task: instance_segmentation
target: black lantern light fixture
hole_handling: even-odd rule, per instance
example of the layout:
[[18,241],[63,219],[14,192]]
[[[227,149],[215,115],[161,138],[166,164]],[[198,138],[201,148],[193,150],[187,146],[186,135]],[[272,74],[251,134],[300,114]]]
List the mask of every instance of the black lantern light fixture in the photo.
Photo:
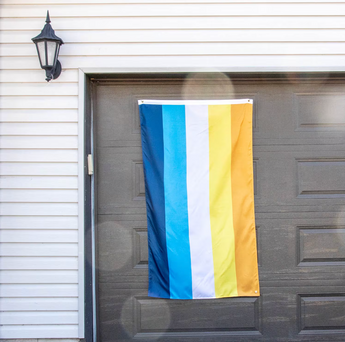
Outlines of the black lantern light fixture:
[[63,43],[62,39],[55,35],[54,31],[50,24],[49,10],[47,12],[46,23],[40,34],[32,39],[36,46],[37,51],[41,67],[43,69],[46,71],[46,81],[48,82],[52,79],[58,78],[61,72],[61,64],[58,60],[58,56],[60,47]]

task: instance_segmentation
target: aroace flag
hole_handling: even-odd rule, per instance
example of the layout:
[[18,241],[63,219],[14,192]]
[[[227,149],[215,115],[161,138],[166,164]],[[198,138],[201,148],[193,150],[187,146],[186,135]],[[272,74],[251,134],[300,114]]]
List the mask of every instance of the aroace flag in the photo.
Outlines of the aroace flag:
[[149,296],[176,299],[213,298],[243,296],[259,296],[259,290],[254,212],[252,140],[252,100],[212,101],[165,101],[139,100],[146,195],[148,230],[149,264]]

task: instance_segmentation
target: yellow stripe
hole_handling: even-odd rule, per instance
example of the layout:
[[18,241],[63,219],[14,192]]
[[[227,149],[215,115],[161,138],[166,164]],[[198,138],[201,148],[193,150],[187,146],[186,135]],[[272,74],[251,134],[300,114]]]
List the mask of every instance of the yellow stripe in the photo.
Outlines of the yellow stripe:
[[235,255],[235,241],[233,225],[231,177],[231,105],[209,105],[209,161],[210,165],[209,170],[210,192],[210,215],[213,255],[214,267],[215,293],[216,297],[225,297],[238,296],[237,287]]

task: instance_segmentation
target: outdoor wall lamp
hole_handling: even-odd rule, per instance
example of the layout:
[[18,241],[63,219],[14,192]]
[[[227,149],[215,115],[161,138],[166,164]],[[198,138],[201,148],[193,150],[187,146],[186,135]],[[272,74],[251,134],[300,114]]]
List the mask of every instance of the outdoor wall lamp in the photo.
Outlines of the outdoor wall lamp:
[[62,39],[56,36],[54,31],[50,24],[49,10],[47,12],[46,23],[40,34],[32,39],[36,46],[37,51],[41,68],[46,71],[46,81],[48,82],[52,79],[57,79],[61,72],[61,64],[58,60],[58,56],[60,47],[63,43]]

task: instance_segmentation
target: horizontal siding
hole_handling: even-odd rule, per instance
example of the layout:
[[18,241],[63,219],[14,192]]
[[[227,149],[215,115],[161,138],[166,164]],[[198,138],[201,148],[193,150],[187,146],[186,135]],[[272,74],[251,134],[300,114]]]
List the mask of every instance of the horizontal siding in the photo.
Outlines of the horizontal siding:
[[23,108],[23,109],[30,108],[35,108],[39,109],[44,108],[44,109],[53,108],[65,108],[67,109],[78,108],[78,100],[77,96],[59,96],[58,102],[56,96],[42,96],[39,92],[37,96],[2,96],[2,99],[0,103],[0,108],[6,108],[4,109],[12,108],[16,109]]
[[[35,149],[31,150],[26,149],[25,151],[19,149],[11,150],[7,149],[0,152],[0,162],[78,162],[78,157],[77,150],[71,150],[73,149],[65,150],[57,150],[53,149],[48,152],[45,150],[39,150]],[[36,124],[39,126],[41,124]]]
[[78,167],[77,163],[0,163],[0,175],[4,175],[8,176],[11,175],[15,176],[18,175],[22,176],[25,175],[31,175],[36,176],[43,175],[52,176],[56,175],[63,176],[78,176]]
[[[31,69],[24,59],[21,69],[1,64],[0,82],[1,106],[0,119],[0,203],[0,304],[1,338],[75,338],[82,335],[79,330],[79,274],[78,185],[78,69],[64,69],[59,79],[48,84],[45,80],[45,74],[36,61]],[[0,31],[0,54],[8,51],[3,38],[9,37],[8,32]]]
[[[61,51],[61,55],[71,53],[75,54],[75,47],[70,44],[93,43],[141,43],[192,43],[199,42],[203,43],[208,42],[271,42],[344,42],[344,29],[342,28],[325,30],[308,28],[304,29],[260,29],[256,28],[236,29],[229,28],[216,30],[204,29],[130,29],[86,30],[75,30],[59,31],[59,34],[64,37],[64,44]],[[2,55],[11,54],[32,54],[36,53],[34,46],[27,46],[23,49],[24,44],[32,44],[31,39],[38,32],[33,30],[20,32],[16,31],[1,31],[0,36],[2,44],[18,44],[18,46],[4,45],[1,50]],[[78,51],[80,51],[80,45],[78,45]]]
[[48,336],[52,336],[55,338],[77,338],[79,337],[77,325],[45,325],[38,324],[34,325],[3,325],[0,334],[0,338],[7,338],[5,339],[14,338],[20,338],[25,339],[33,335],[36,338],[45,338]]
[[26,216],[56,216],[60,215],[67,216],[78,216],[78,205],[73,203],[5,203],[3,202],[1,208],[0,213],[1,215]]
[[78,309],[77,298],[41,298],[38,300],[35,298],[0,298],[0,305],[3,311],[65,311],[74,311]]
[[[136,65],[142,65],[146,68],[161,68],[164,70],[174,68],[193,68],[194,71],[197,68],[217,68],[226,69],[232,71],[256,71],[260,70],[273,71],[281,70],[290,71],[302,70],[320,71],[335,70],[344,71],[344,55],[298,55],[296,50],[296,55],[271,55],[261,56],[256,54],[253,49],[253,54],[245,56],[234,55],[222,56],[142,56],[133,57],[129,56],[116,57],[112,56],[86,57],[74,57],[59,59],[65,68],[97,68],[93,66],[98,66],[100,72],[106,69],[115,72],[120,69],[129,69]],[[38,68],[31,65],[31,61],[37,62],[35,57],[26,58],[27,62],[21,57],[2,57],[2,67],[9,67],[17,69],[29,68]],[[49,101],[41,106],[39,100],[31,99],[33,108],[47,108]],[[57,108],[61,108],[63,104],[53,104]],[[24,106],[17,104],[17,108],[23,108]]]
[[[42,109],[38,110],[26,109],[3,109],[0,113],[0,122],[20,122],[25,123],[36,122],[51,122],[56,123],[71,122],[78,123],[78,114],[77,110],[59,109]],[[75,138],[77,139],[77,135]]]
[[78,203],[78,190],[52,190],[50,189],[44,190],[14,189],[0,190],[0,201],[5,202],[36,202],[67,203]]
[[[78,68],[99,68],[107,71],[136,68],[187,69],[209,68],[231,71],[263,71],[330,70],[345,71],[345,2],[337,0],[330,2],[315,0],[293,1],[273,0],[230,1],[188,0],[100,0],[2,0],[0,15],[0,54],[2,58],[0,66],[0,126],[0,242],[0,304],[1,338],[71,338],[82,337],[82,329],[78,332],[79,312],[83,305],[83,301],[78,305],[79,288],[78,257],[82,251],[79,247],[78,202],[78,132],[80,125],[78,118],[79,93]],[[59,59],[63,68],[61,76],[49,83],[45,82],[45,73],[40,68],[32,39],[42,29],[48,8],[56,34],[64,40]]]
[[[67,41],[67,36],[65,37],[64,30],[86,30],[86,34],[89,30],[131,30],[135,29],[140,30],[148,30],[155,29],[160,30],[173,29],[177,30],[186,29],[206,29],[210,30],[219,29],[311,29],[319,29],[344,28],[344,21],[341,15],[337,16],[337,11],[335,10],[332,17],[326,16],[300,16],[296,10],[295,15],[285,16],[259,16],[255,17],[246,15],[240,16],[226,16],[220,10],[218,16],[210,17],[195,17],[191,16],[181,17],[127,17],[125,18],[109,16],[100,18],[96,16],[94,17],[77,17],[73,18],[63,17],[62,18],[56,17],[54,12],[50,11],[52,21],[52,25],[58,35]],[[44,23],[42,14],[37,18],[29,18],[25,17],[19,18],[2,18],[0,21],[0,30],[12,30],[19,32],[30,30],[34,31],[36,36],[42,28]],[[21,27],[21,31],[18,31],[18,27]]]
[[[3,230],[7,229],[14,231],[23,229],[28,230],[34,229],[37,230],[50,230],[59,232],[60,230],[64,230],[63,235],[65,235],[67,230],[78,230],[78,217],[76,216],[73,217],[69,216],[63,217],[65,216],[8,216],[2,215],[0,218],[0,225]],[[40,236],[40,232],[36,232],[32,242],[36,242],[37,239],[36,236]],[[74,233],[76,237],[78,233]]]
[[78,297],[78,292],[76,288],[73,284],[11,284],[1,284],[0,288],[2,296],[3,297],[11,298],[9,297],[19,298],[34,297],[38,298],[45,297]]
[[77,230],[52,230],[24,230],[2,229],[0,233],[0,241],[3,243],[9,242],[10,243],[20,243],[18,242],[27,243],[78,243],[78,234]]
[[27,256],[25,257],[14,257],[2,256],[0,259],[0,268],[3,270],[61,270],[78,269],[78,261],[76,257],[61,257],[63,256],[55,257],[49,257],[45,256],[44,259],[42,256],[36,257]]
[[77,289],[78,277],[78,271],[76,270],[18,270],[2,270],[0,273],[0,278],[1,284],[40,284],[38,285],[47,284],[74,284]]
[[[84,56],[88,54],[92,56],[184,56],[205,55],[209,56],[228,55],[252,55],[254,50],[256,55],[294,55],[297,51],[301,54],[306,55],[324,55],[345,54],[344,42],[320,42],[316,43],[312,42],[308,43],[302,42],[286,42],[280,43],[272,42],[269,44],[263,44],[259,42],[244,43],[246,42],[223,43],[215,42],[207,43],[196,42],[192,44],[186,43],[138,43],[134,44],[122,43],[95,43],[79,44],[78,51],[75,51],[75,47],[71,44],[64,46],[60,53],[61,57],[76,56]],[[0,55],[5,57],[30,56],[36,56],[36,52],[31,45],[25,44],[19,44],[13,45],[4,43]],[[49,87],[47,87],[46,93],[53,93]],[[17,92],[22,92],[19,88]],[[35,93],[40,95],[40,92]]]
[[73,136],[68,137],[64,136],[6,136],[2,136],[0,139],[0,144],[3,149],[56,149],[60,148],[71,149],[76,149],[78,144],[77,137]]
[[68,311],[66,312],[8,312],[0,313],[0,321],[4,324],[8,325],[29,324],[35,324],[38,320],[42,325],[57,324],[78,324],[78,311]]
[[[2,69],[0,73],[0,82],[5,83],[31,83],[29,84],[37,83],[41,83],[46,85],[47,83],[44,76],[45,74],[43,70],[38,68],[40,67],[36,64],[37,70],[32,70],[24,69],[19,71],[11,69],[6,70]],[[63,69],[60,76],[58,79],[54,80],[54,84],[61,83],[65,84],[77,82],[78,78],[78,70],[69,70]],[[0,38],[1,36],[1,30],[0,32]],[[1,63],[0,66],[1,69]]]
[[47,284],[73,284],[77,285],[78,281],[78,270],[62,270],[64,271],[56,270],[2,270],[0,273],[0,278],[1,284],[40,284],[38,285]]
[[[148,3],[153,4],[169,3],[167,4],[194,3],[210,3],[208,4],[217,3],[241,3],[245,2],[252,3],[310,3],[324,3],[324,0],[288,0],[290,1],[282,0],[231,0],[218,0],[214,2],[207,0],[149,0],[103,0],[99,1],[95,0],[75,0],[71,1],[67,0],[2,0],[3,4],[52,4],[111,4],[144,4]],[[337,3],[343,2],[343,0],[332,0],[332,2]]]
[[28,242],[21,243],[15,242],[17,243],[0,243],[1,252],[2,256],[12,256],[19,257],[17,256],[26,257],[30,256],[38,257],[42,256],[47,257],[57,257],[62,256],[64,257],[69,256],[78,257],[78,245],[75,243],[45,243],[26,243]]
[[0,176],[0,188],[5,189],[58,189],[62,190],[67,189],[78,189],[78,178],[75,176],[67,176],[63,177],[59,176],[39,176]]
[[[76,136],[78,132],[78,123],[65,123],[57,122],[51,123],[13,122],[6,122],[1,125],[2,135],[12,135],[21,136],[25,135],[36,136],[47,136],[56,135],[60,136],[64,135],[69,136]],[[10,99],[15,103],[15,97]]]
[[[19,84],[9,83],[0,83],[0,93],[4,96],[8,95],[13,96],[30,96],[28,95],[36,96],[39,94],[45,96],[65,96],[78,95],[78,83],[69,83],[65,84],[61,83],[52,83],[48,86],[44,83],[39,84],[23,83]],[[6,51],[6,49],[2,49],[2,52]]]
[[[49,6],[49,10],[53,17],[109,17],[109,12],[114,17],[146,17],[165,16],[169,17],[180,16],[261,16],[285,16],[289,15],[300,16],[310,16],[320,15],[324,16],[341,15],[345,15],[345,3],[335,3],[331,2],[317,3],[294,3],[293,6],[288,3],[236,3],[196,3],[177,3],[173,4],[169,3],[164,3],[154,4],[150,3],[134,5],[125,3],[113,4],[105,4],[99,3],[78,5],[73,3],[66,6],[53,4]],[[2,5],[1,17],[5,18],[20,17],[31,17],[40,18],[47,9],[47,5]]]
[[[149,67],[208,67],[254,70],[260,69],[275,70],[303,68],[311,70],[344,69],[343,56],[345,51],[343,37],[344,27],[345,3],[314,1],[301,2],[265,1],[244,2],[234,1],[222,1],[214,3],[209,1],[195,1],[183,3],[177,1],[167,2],[147,2],[141,1],[132,3],[111,1],[99,3],[90,1],[81,5],[73,2],[66,6],[64,2],[52,1],[50,7],[53,26],[66,44],[61,49],[61,60],[64,70],[70,71],[79,68],[92,68],[99,66],[106,68],[128,68],[136,66]],[[27,69],[38,70],[38,63],[34,46],[30,40],[42,26],[39,22],[43,12],[44,2],[31,2],[25,6],[25,15],[21,4],[3,6],[1,28],[2,40],[1,53],[3,57],[2,69]],[[18,30],[19,23],[24,30]]]
[[0,258],[0,268],[3,270],[61,270],[76,269],[78,266],[76,257],[41,257],[32,257],[28,256],[24,257],[8,257],[4,256]]

